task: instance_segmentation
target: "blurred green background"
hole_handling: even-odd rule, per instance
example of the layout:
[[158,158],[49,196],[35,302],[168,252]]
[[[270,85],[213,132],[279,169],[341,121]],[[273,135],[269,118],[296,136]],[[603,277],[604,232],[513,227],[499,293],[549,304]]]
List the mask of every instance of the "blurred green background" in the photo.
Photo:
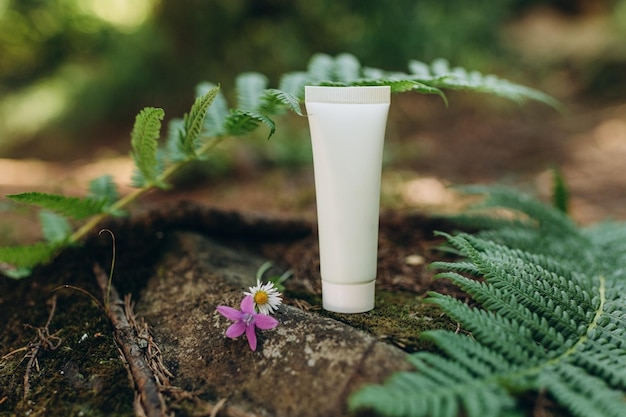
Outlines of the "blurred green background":
[[[180,117],[192,101],[195,84],[204,80],[221,83],[228,94],[236,75],[244,71],[259,71],[269,76],[275,86],[281,73],[304,69],[312,54],[321,52],[333,55],[347,51],[357,56],[364,65],[402,71],[410,58],[428,62],[441,56],[449,59],[453,64],[496,74],[546,90],[560,99],[574,93],[580,95],[593,91],[595,97],[613,99],[625,93],[626,69],[626,0],[390,0],[213,0],[0,0],[0,157],[36,157],[51,160],[61,160],[96,152],[99,143],[111,149],[125,150],[134,116],[143,106],[164,107],[167,117]],[[564,39],[557,50],[542,34],[546,19]],[[575,89],[558,84],[554,75],[565,73],[567,84],[575,83]]]

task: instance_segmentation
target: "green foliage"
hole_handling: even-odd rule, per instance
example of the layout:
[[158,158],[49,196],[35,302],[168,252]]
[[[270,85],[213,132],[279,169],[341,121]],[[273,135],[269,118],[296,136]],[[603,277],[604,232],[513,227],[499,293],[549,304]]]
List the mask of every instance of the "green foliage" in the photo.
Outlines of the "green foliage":
[[47,242],[40,242],[30,245],[7,247],[0,247],[0,259],[5,262],[17,268],[30,268],[36,265],[47,262],[52,256],[58,246]]
[[213,114],[213,121],[216,123],[222,123],[210,110],[219,96],[219,87],[212,85],[208,89],[203,89],[194,102],[189,113],[184,115],[183,119],[175,119],[171,121],[168,128],[167,157],[170,162],[182,162],[200,158],[199,152],[203,144],[203,140],[207,137],[215,137],[221,134],[215,128],[210,132],[206,132],[206,128],[207,124],[206,119]]
[[231,110],[229,115],[225,118],[224,129],[228,135],[241,136],[249,133],[256,129],[260,124],[266,125],[270,130],[268,140],[275,132],[275,124],[270,116],[279,115],[290,109],[302,116],[298,98],[285,91],[267,88],[268,80],[264,75],[256,73],[243,73],[236,78],[236,92],[238,107]]
[[[197,86],[197,97],[189,112],[181,119],[173,119],[168,127],[167,143],[163,149],[158,148],[162,121],[165,115],[161,108],[145,107],[136,117],[131,134],[131,146],[135,169],[132,181],[137,190],[121,198],[111,176],[96,178],[90,183],[88,197],[80,198],[34,192],[7,196],[22,203],[37,205],[58,215],[42,214],[44,236],[56,246],[33,247],[33,257],[25,257],[21,248],[8,248],[0,253],[0,269],[15,276],[25,273],[5,266],[10,265],[27,268],[41,261],[48,261],[56,250],[79,241],[107,216],[124,214],[122,209],[145,192],[155,187],[166,188],[168,179],[185,163],[204,159],[211,150],[225,138],[249,134],[263,124],[269,128],[268,138],[274,134],[276,128],[273,117],[289,111],[302,115],[300,106],[304,85],[389,85],[394,92],[415,91],[428,94],[438,94],[445,99],[442,89],[464,89],[470,91],[484,91],[521,101],[525,99],[534,99],[553,104],[550,100],[534,90],[475,73],[469,74],[463,70],[448,70],[444,61],[438,61],[429,66],[412,61],[410,65],[411,73],[392,73],[377,69],[362,67],[357,58],[349,54],[341,54],[334,58],[320,53],[310,60],[307,71],[286,74],[281,80],[280,89],[268,88],[268,77],[252,71],[239,75],[236,80],[237,106],[230,108],[218,85],[206,82]],[[87,221],[71,234],[67,218]]]
[[19,202],[27,204],[36,205],[61,215],[75,219],[83,219],[101,213],[103,209],[103,203],[89,198],[68,197],[62,195],[37,192],[28,192],[26,193],[7,195],[6,197]]
[[466,258],[458,262],[436,262],[431,266],[444,271],[436,277],[449,279],[467,293],[476,303],[472,306],[452,297],[432,292],[429,299],[462,325],[463,332],[433,331],[422,334],[441,350],[442,354],[420,352],[409,357],[417,372],[396,373],[382,386],[368,386],[357,392],[350,399],[350,408],[371,408],[385,416],[499,416],[509,412],[519,412],[522,405],[521,396],[530,392],[546,392],[562,407],[577,417],[615,417],[624,416],[626,381],[626,306],[624,265],[626,244],[622,243],[626,237],[626,226],[613,224],[577,229],[562,211],[510,190],[499,188],[472,187],[468,191],[489,193],[484,207],[516,211],[524,221],[497,215],[503,211],[494,210],[489,218],[485,212],[479,215],[479,225],[488,229],[473,235],[461,233],[454,236],[446,235],[449,244]]
[[[213,100],[212,105],[207,110],[203,125],[203,130],[208,137],[216,137],[225,135],[224,123],[228,115],[228,106],[226,100],[222,94],[219,91]],[[214,84],[207,82],[201,82],[196,88],[196,92],[197,96],[203,96],[207,94],[216,87]]]
[[42,210],[38,213],[41,224],[43,236],[44,236],[45,240],[51,243],[62,243],[72,234],[72,227],[66,219],[67,218],[46,210]]
[[558,169],[553,169],[553,185],[552,190],[553,202],[554,206],[564,213],[568,213],[569,205],[569,192],[565,183],[565,181],[561,173]]
[[213,87],[205,94],[198,97],[193,105],[189,114],[185,114],[183,121],[184,131],[180,145],[180,149],[190,158],[193,158],[197,156],[198,140],[200,136],[208,109],[215,99],[219,91],[219,87]]
[[529,100],[542,102],[559,110],[563,109],[559,102],[540,91],[501,79],[493,75],[484,75],[476,71],[471,72],[459,67],[451,68],[445,59],[437,59],[429,65],[412,59],[408,64],[409,72],[391,72],[376,68],[362,67],[357,58],[352,55],[344,53],[334,58],[324,54],[316,54],[310,61],[306,72],[297,72],[285,74],[280,81],[280,89],[298,97],[303,97],[304,85],[355,86],[372,86],[389,85],[393,93],[407,92],[411,91],[426,94],[437,94],[446,100],[443,90],[457,90],[490,94],[509,99],[521,104]]
[[157,157],[158,143],[161,127],[161,123],[165,114],[161,108],[146,107],[136,117],[134,125],[131,134],[131,141],[132,153],[138,172],[134,185],[138,187],[142,187],[148,184],[155,184],[158,176],[161,170],[161,166]]
[[[103,209],[108,210],[119,198],[119,194],[117,189],[117,185],[113,182],[113,177],[110,175],[104,175],[94,179],[89,184],[89,191],[87,198],[102,204]],[[112,214],[121,214],[119,211]]]
[[270,132],[268,138],[274,134],[275,130],[275,123],[268,117],[262,114],[250,111],[236,109],[232,110],[226,121],[225,127],[227,132],[234,136],[243,136],[255,130],[262,123],[266,125],[270,128]]

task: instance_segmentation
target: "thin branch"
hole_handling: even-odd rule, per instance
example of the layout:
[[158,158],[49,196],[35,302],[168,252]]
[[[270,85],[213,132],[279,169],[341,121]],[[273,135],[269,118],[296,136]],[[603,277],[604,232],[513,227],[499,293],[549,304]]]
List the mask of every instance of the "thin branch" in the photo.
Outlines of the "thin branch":
[[139,401],[144,412],[147,417],[164,417],[166,413],[166,406],[157,386],[155,377],[145,360],[144,350],[138,343],[134,330],[128,320],[124,310],[124,305],[117,291],[113,286],[109,287],[108,282],[108,277],[99,265],[94,264],[94,273],[104,297],[109,294],[109,303],[106,312],[115,330],[114,334],[126,361],[132,378],[139,395]]
[[50,335],[49,327],[55,313],[56,307],[56,295],[53,295],[51,299],[51,309],[48,318],[44,327],[34,327],[30,325],[26,325],[27,327],[35,329],[37,333],[37,338],[28,345],[27,349],[31,351],[24,356],[29,358],[24,376],[23,391],[24,400],[26,399],[30,390],[30,374],[33,366],[39,368],[37,358],[41,349],[50,350],[56,350],[62,342],[61,338],[57,336],[58,332]]

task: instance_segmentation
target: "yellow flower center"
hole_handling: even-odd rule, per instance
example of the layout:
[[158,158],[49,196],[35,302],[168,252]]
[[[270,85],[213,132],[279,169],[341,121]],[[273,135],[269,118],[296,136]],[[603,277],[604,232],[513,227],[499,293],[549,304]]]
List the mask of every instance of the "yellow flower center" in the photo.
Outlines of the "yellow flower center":
[[266,292],[261,291],[254,293],[254,300],[257,305],[262,305],[267,304],[268,300],[268,296]]

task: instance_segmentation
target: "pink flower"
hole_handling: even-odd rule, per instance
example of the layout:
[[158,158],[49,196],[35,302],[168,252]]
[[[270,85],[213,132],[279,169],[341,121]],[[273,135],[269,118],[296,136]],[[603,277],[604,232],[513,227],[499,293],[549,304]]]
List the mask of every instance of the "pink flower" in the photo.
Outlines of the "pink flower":
[[257,344],[256,328],[265,330],[274,328],[278,325],[278,321],[274,318],[270,316],[256,313],[254,307],[254,301],[252,295],[244,296],[241,302],[241,311],[231,307],[225,306],[218,306],[217,311],[222,315],[228,319],[235,322],[230,325],[226,331],[226,336],[230,338],[236,338],[245,333],[247,339],[251,350],[255,352]]

